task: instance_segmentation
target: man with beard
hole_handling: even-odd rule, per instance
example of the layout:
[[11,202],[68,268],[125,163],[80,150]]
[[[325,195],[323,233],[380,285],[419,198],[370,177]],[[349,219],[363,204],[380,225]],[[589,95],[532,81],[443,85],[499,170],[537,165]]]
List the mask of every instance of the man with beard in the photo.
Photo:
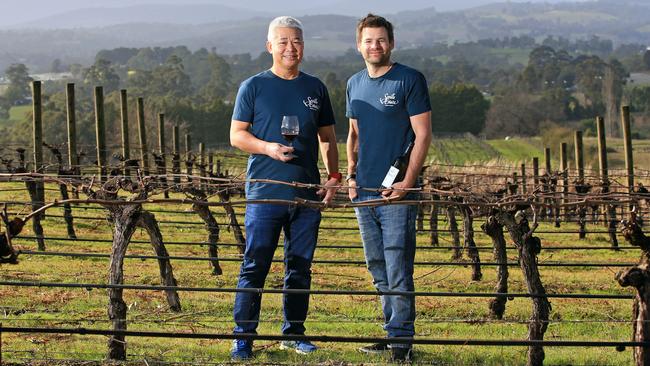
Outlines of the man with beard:
[[[348,79],[346,113],[350,123],[347,146],[349,198],[354,201],[381,200],[396,201],[414,196],[405,190],[417,186],[417,179],[431,142],[431,109],[426,80],[421,73],[407,66],[391,61],[391,52],[395,45],[392,24],[382,17],[369,14],[357,24],[357,47],[365,62],[366,68]],[[416,205],[388,204],[384,206],[355,208],[367,264],[377,291],[414,292],[413,272],[416,238],[415,224],[417,212]],[[411,295],[380,296],[388,338],[398,337],[412,338],[415,333],[415,297]],[[409,361],[412,357],[411,344],[386,342],[363,347],[358,350],[367,353],[378,353],[390,350],[394,361]],[[401,172],[390,167],[398,158],[405,163]],[[366,190],[360,188],[378,188],[384,186],[384,190]]]

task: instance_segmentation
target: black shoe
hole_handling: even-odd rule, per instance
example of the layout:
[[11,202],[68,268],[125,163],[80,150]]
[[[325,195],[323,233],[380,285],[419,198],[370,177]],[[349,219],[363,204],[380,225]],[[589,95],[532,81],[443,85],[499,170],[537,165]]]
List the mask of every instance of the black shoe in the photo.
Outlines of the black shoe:
[[396,362],[411,362],[413,357],[412,352],[412,348],[396,347],[391,347],[392,352],[391,355],[391,361]]
[[391,346],[387,343],[377,343],[358,348],[358,351],[363,353],[370,354],[377,354],[389,351]]

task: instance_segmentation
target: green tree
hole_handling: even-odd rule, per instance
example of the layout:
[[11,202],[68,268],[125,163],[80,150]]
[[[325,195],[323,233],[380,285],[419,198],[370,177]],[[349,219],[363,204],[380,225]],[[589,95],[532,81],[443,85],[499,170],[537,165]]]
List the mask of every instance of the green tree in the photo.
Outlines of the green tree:
[[227,96],[233,87],[231,79],[231,72],[230,65],[221,57],[215,54],[208,54],[206,61],[207,71],[209,72],[207,82],[198,85],[203,85],[200,92],[201,96],[207,100],[216,99],[222,99]]
[[10,115],[9,116],[9,111],[11,107],[11,105],[9,101],[6,97],[0,96],[0,120],[3,119],[8,119]]
[[28,68],[23,64],[12,64],[5,70],[5,74],[10,83],[5,94],[5,97],[11,105],[23,103],[31,94],[30,84],[33,80],[29,75]]
[[449,132],[456,133],[469,132],[475,134],[479,133],[484,129],[486,118],[486,113],[489,108],[490,103],[485,99],[480,91],[474,85],[458,84],[448,87],[442,84],[434,84],[430,89],[430,95],[432,110],[432,128],[434,132]]
[[99,86],[103,86],[105,95],[118,89],[120,82],[120,78],[111,65],[110,61],[102,59],[98,59],[92,66],[85,70],[83,77],[84,78],[83,83],[90,87]]
[[650,49],[649,49],[645,51],[643,55],[643,62],[646,69],[646,70],[650,70]]
[[151,95],[168,96],[178,98],[192,96],[192,87],[190,77],[185,73],[182,59],[176,55],[171,55],[165,64],[157,67],[151,72],[151,80],[148,86],[149,91]]

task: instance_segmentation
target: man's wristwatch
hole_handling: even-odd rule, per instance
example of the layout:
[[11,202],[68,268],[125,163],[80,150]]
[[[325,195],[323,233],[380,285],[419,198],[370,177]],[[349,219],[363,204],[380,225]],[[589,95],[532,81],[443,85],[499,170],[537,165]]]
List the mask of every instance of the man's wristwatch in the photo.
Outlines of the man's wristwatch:
[[343,175],[342,177],[342,173],[338,172],[328,173],[328,180],[334,178],[339,182],[341,182]]
[[353,179],[356,179],[356,175],[355,173],[351,173],[346,176],[345,181],[348,182]]

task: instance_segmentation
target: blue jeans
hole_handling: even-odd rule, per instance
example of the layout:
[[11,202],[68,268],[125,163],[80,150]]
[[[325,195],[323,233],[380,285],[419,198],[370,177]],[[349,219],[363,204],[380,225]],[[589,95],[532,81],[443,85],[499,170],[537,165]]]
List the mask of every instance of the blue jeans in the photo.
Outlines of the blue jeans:
[[[382,206],[370,207],[356,207],[355,210],[359,225],[367,266],[372,277],[375,288],[380,291],[414,291],[413,273],[416,242],[416,233],[415,226],[417,211],[417,206],[413,205],[391,204]],[[389,337],[413,337],[415,333],[415,296],[389,295],[391,296],[381,296],[381,300],[385,322],[384,328],[387,332]],[[355,200],[355,202],[381,198],[380,194]],[[411,347],[407,344],[394,344],[393,347]]]
[[[259,204],[249,204],[246,208],[245,220],[246,234],[246,247],[238,281],[237,288],[263,288],[281,232],[284,231],[284,262],[285,268],[284,289],[309,289],[311,281],[311,265],[316,245],[321,215],[319,209],[285,205]],[[255,333],[258,325],[262,294],[238,292],[235,297],[234,314],[235,326],[234,333]],[[304,322],[307,315],[309,299],[309,294],[283,294],[284,320],[281,333],[302,335],[305,331]]]

